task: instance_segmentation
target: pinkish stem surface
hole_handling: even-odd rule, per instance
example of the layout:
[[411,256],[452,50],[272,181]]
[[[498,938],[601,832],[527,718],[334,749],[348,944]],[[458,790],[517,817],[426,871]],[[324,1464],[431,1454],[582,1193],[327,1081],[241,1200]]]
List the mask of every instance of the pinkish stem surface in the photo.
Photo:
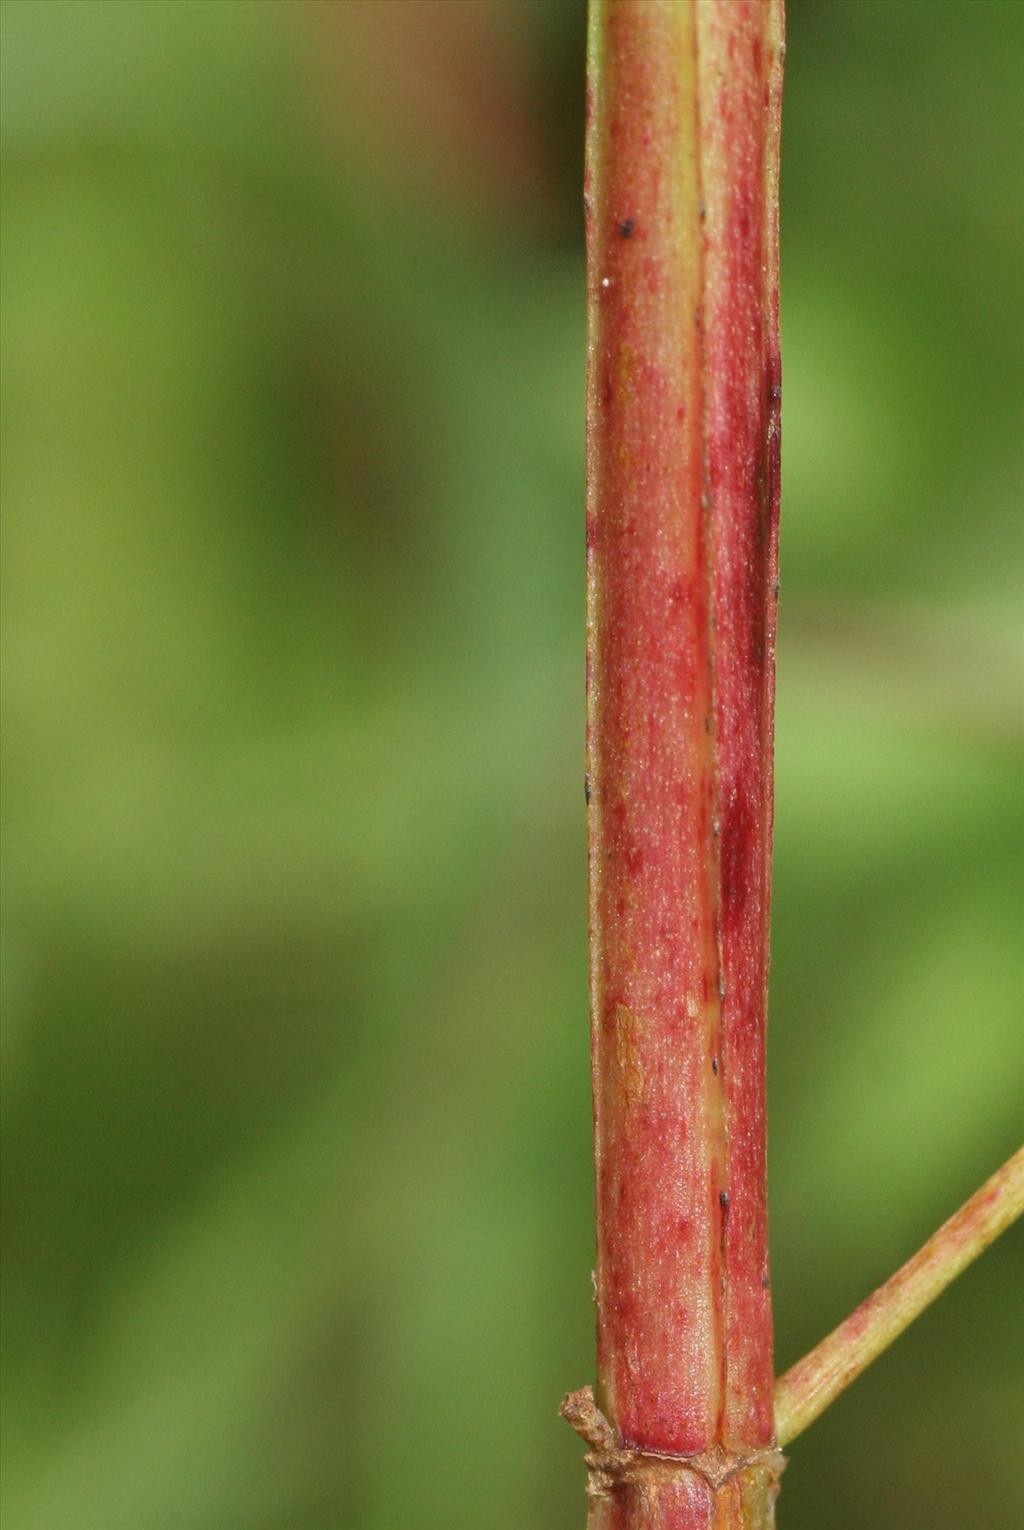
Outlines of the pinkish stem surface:
[[779,412],[777,185],[782,43],[782,0],[591,0],[586,188],[590,327],[588,378],[588,786],[590,817],[593,1069],[597,1195],[598,1402],[625,1466],[600,1449],[591,1476],[593,1526],[606,1530],[770,1525],[778,1463],[774,1456],[772,1341],[766,1222],[764,1056],[772,799],[773,678],[777,564]]

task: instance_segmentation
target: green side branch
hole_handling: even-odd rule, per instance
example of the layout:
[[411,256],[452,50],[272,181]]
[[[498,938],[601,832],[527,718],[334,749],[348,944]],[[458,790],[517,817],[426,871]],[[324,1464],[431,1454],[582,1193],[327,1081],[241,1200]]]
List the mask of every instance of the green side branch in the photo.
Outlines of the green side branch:
[[972,1262],[1024,1212],[1024,1150],[1023,1146],[937,1231],[919,1251],[806,1356],[780,1378],[775,1389],[775,1417],[778,1442],[783,1447],[804,1431],[855,1378]]

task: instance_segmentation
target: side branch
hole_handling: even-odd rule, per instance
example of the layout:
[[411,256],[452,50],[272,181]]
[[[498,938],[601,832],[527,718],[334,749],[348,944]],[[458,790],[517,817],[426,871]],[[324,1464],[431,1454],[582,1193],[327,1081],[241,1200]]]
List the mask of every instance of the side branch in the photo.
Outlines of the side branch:
[[779,1445],[786,1445],[801,1433],[991,1242],[1024,1212],[1024,1146],[951,1217],[913,1257],[827,1337],[777,1382],[775,1392],[775,1419]]

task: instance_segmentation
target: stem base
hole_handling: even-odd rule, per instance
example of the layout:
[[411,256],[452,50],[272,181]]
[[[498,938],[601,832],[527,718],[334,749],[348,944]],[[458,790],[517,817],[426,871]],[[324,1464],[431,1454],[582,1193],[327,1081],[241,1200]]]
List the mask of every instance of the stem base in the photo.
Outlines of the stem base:
[[564,1397],[560,1412],[592,1448],[587,1454],[589,1514],[588,1530],[701,1530],[774,1530],[774,1509],[784,1457],[772,1446],[742,1456],[716,1444],[694,1455],[684,1457],[644,1452],[619,1444],[615,1431],[597,1407],[591,1388],[585,1387]]

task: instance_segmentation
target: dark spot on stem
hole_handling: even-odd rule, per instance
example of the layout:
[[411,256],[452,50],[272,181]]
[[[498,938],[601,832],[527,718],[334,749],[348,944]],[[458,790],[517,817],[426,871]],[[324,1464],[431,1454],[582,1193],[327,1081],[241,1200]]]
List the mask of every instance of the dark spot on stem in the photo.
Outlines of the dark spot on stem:
[[719,1062],[717,1056],[714,1056],[711,1061],[712,1071],[715,1076],[717,1076],[719,1071]]
[[618,224],[618,231],[621,237],[628,239],[632,236],[636,225],[634,218],[628,218]]
[[590,773],[586,772],[584,778],[585,801],[589,806],[592,796],[592,785]]
[[730,1202],[730,1198],[728,1192],[723,1190],[719,1192],[718,1201],[724,1213],[728,1213]]

